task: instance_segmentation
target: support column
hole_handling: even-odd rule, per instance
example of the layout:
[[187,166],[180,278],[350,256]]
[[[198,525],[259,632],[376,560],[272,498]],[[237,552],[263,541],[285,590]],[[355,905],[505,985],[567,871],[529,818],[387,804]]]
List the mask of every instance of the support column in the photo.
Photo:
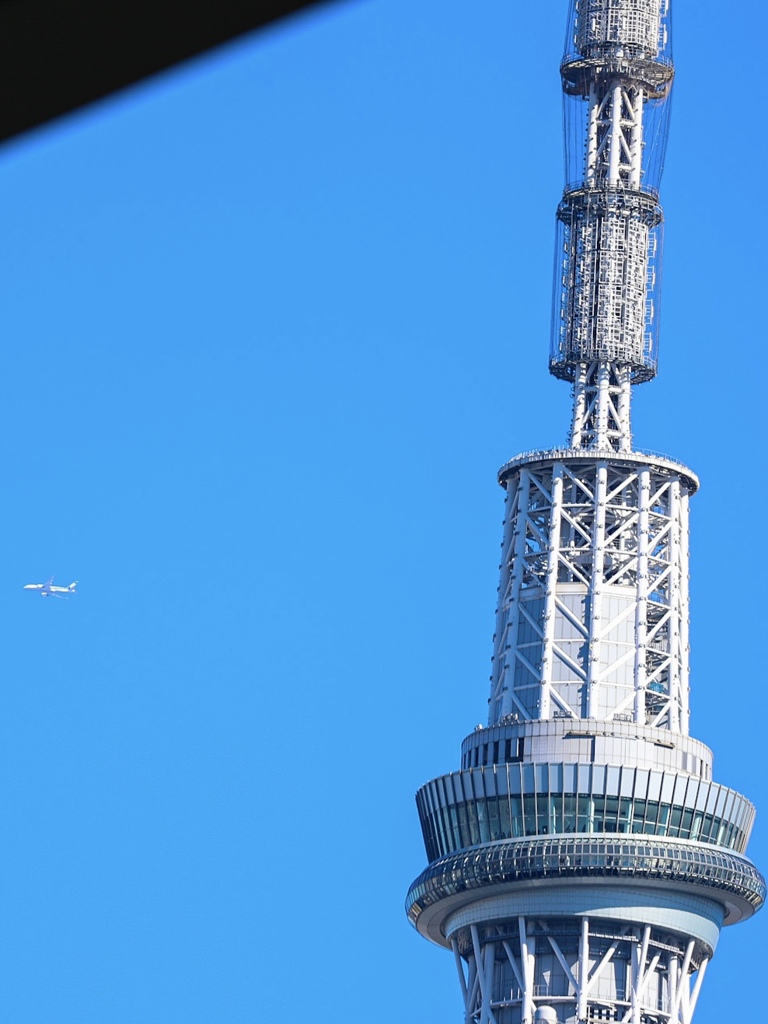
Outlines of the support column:
[[[507,593],[500,596],[503,610],[501,620],[504,624],[496,639],[496,675],[489,712],[489,725],[501,717],[512,712],[514,707],[512,695],[514,685],[515,657],[520,609],[520,593],[524,570],[524,559],[526,540],[526,519],[529,511],[530,491],[530,472],[524,469],[521,473],[517,495],[517,508],[512,526],[512,544],[514,552]],[[500,714],[496,711],[500,703]]]
[[629,182],[631,187],[638,188],[641,184],[643,140],[643,122],[644,92],[643,88],[636,88],[632,108],[633,121],[630,138],[630,169]]
[[618,446],[618,451],[631,451],[631,384],[629,367],[619,367],[616,371],[619,384],[619,389],[617,397],[617,426],[619,431]]
[[610,365],[602,361],[597,368],[597,391],[595,417],[595,447],[600,450],[604,450],[610,447],[608,435],[610,391]]
[[594,83],[589,86],[589,103],[588,134],[586,160],[586,180],[590,186],[594,186],[596,178],[598,149],[598,126],[600,106],[600,100]]
[[588,367],[586,363],[580,363],[577,367],[573,386],[574,392],[573,412],[571,432],[571,448],[581,448],[584,443],[584,427],[586,416]]
[[690,646],[689,641],[689,585],[688,562],[689,540],[689,500],[687,495],[681,495],[679,508],[680,520],[680,559],[679,574],[680,590],[679,605],[680,609],[679,632],[681,725],[681,731],[687,735],[690,728],[689,679]]
[[597,697],[601,659],[601,633],[603,626],[602,608],[604,580],[606,497],[607,493],[607,463],[602,460],[597,464],[596,483],[594,501],[594,520],[591,545],[593,556],[590,590],[589,626],[589,647],[587,673],[586,717],[596,717]]
[[650,468],[644,467],[639,474],[639,490],[637,571],[636,586],[634,684],[635,694],[633,718],[635,723],[645,725],[646,650],[648,585],[649,519],[650,499]]
[[681,608],[680,579],[681,574],[680,543],[680,506],[681,500],[679,479],[670,482],[670,532],[669,547],[670,579],[669,584],[670,596],[669,643],[669,690],[670,696],[669,713],[669,727],[672,732],[680,733],[681,729],[681,713],[680,632]]
[[619,184],[621,157],[622,127],[622,88],[620,83],[615,83],[611,88],[611,104],[610,127],[608,179],[609,187],[615,187]]
[[578,982],[576,1015],[579,1022],[587,1021],[587,999],[589,976],[589,918],[583,917],[581,923],[581,930],[579,943],[578,966]]
[[529,946],[525,918],[521,916],[518,920],[523,978],[524,984],[522,1010],[522,1024],[532,1024],[534,1008],[533,997],[534,973],[535,962],[533,954]]
[[556,599],[560,544],[560,534],[563,492],[563,482],[564,468],[562,463],[556,463],[552,468],[551,504],[547,569],[545,579],[545,602],[543,631],[544,635],[541,668],[541,693],[539,717],[543,719],[550,719],[552,710],[552,693],[554,658],[555,625],[557,620],[556,607]]

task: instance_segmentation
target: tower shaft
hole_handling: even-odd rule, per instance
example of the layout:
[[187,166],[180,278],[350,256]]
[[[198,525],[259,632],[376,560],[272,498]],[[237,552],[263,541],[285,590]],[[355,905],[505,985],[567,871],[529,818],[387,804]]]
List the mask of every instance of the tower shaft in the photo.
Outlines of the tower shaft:
[[510,461],[499,474],[507,493],[498,608],[489,703],[489,726],[511,715],[518,721],[594,718],[604,721],[629,721],[679,734],[688,734],[688,498],[697,488],[696,476],[679,464],[630,452],[621,457],[580,449],[530,454]]

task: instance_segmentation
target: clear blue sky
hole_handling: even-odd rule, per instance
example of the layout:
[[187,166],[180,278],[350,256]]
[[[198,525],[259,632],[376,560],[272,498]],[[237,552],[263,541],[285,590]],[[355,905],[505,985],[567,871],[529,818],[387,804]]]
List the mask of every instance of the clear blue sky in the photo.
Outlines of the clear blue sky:
[[[244,41],[8,147],[0,155],[0,423],[4,488],[0,599],[0,789],[3,811],[0,884],[0,1017],[11,1024],[248,1024],[309,1018],[316,1024],[444,1024],[461,1019],[453,960],[415,935],[402,914],[404,891],[425,863],[412,794],[423,781],[458,766],[460,740],[485,716],[502,502],[494,472],[513,453],[564,439],[569,389],[546,374],[555,208],[563,185],[558,69],[567,3],[372,0],[340,4]],[[750,853],[768,868],[762,534],[765,528],[765,131],[760,130],[768,17],[764,4],[675,0],[677,83],[662,200],[667,214],[659,380],[636,391],[635,441],[688,462],[703,478],[692,514],[693,734],[715,747],[715,778],[750,795],[761,807]],[[724,934],[702,996],[696,1024],[721,1024],[761,984],[768,913]],[[53,574],[82,584],[76,601],[45,602],[20,587]]]

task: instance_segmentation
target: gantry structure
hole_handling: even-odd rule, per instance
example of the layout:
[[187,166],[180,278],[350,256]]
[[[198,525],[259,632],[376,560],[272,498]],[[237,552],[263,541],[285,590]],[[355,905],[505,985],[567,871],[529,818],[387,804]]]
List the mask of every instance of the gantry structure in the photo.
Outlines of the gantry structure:
[[766,882],[745,855],[755,810],[746,798],[713,780],[711,750],[689,735],[688,506],[699,484],[694,473],[678,461],[632,447],[631,390],[656,376],[662,212],[659,197],[672,79],[669,0],[571,0],[562,77],[566,132],[566,186],[557,213],[557,253],[550,372],[571,384],[573,401],[567,442],[560,449],[527,452],[512,459],[498,472],[506,502],[487,727],[479,726],[463,741],[460,770],[428,782],[416,796],[429,864],[407,893],[407,913],[420,934],[454,952],[467,1024],[574,1024],[591,1020],[630,1024],[689,1024],[722,927],[747,919],[763,905]]

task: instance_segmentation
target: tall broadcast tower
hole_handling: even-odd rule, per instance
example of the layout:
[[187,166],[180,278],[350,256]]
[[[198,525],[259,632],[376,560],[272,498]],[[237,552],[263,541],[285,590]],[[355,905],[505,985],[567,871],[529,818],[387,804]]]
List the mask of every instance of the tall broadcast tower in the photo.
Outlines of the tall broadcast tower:
[[742,795],[713,781],[711,750],[689,735],[688,507],[698,479],[680,462],[632,447],[630,416],[632,388],[656,374],[662,211],[658,202],[672,80],[669,0],[572,0],[561,75],[565,108],[567,181],[557,213],[557,267],[550,372],[573,386],[569,439],[561,449],[526,452],[499,470],[506,506],[487,728],[479,726],[463,741],[461,769],[427,783],[416,794],[429,864],[407,893],[407,913],[420,934],[454,952],[467,1024],[573,1024],[584,1021],[616,1021],[625,1024],[690,1024],[708,962],[715,951],[721,927],[749,918],[764,902],[765,882],[745,854],[755,810]]

